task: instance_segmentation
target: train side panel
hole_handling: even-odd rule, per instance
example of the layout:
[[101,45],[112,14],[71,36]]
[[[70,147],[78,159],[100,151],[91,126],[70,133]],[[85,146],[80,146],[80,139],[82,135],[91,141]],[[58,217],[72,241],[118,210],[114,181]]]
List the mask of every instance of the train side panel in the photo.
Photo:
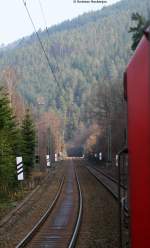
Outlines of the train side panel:
[[146,36],[144,36],[141,41],[132,58],[127,68],[126,72],[127,94],[128,118],[128,140],[129,162],[129,178],[130,198],[131,220],[131,248],[146,248],[150,247],[150,43]]

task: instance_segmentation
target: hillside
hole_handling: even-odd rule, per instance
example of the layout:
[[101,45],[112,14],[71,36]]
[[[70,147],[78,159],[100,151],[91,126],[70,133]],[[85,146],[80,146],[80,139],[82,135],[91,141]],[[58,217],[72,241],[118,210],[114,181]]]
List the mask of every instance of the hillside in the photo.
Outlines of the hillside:
[[[85,14],[76,18],[71,21],[66,21],[59,25],[49,28],[49,37],[46,32],[39,32],[39,33],[49,57],[53,70],[60,85],[57,85],[47,65],[47,63],[36,38],[35,34],[24,38],[0,50],[0,71],[3,72],[7,66],[11,66],[16,71],[17,77],[17,87],[21,94],[31,106],[38,108],[37,100],[41,96],[44,100],[44,105],[42,108],[46,110],[51,109],[58,111],[68,117],[68,127],[73,130],[78,126],[81,118],[80,111],[84,111],[87,99],[88,92],[97,84],[101,85],[105,81],[114,84],[118,79],[121,80],[124,69],[131,54],[131,36],[128,32],[131,22],[131,14],[136,11],[147,16],[147,10],[150,5],[149,0],[124,0],[112,6],[104,8],[100,11],[93,12]],[[1,81],[3,81],[2,77],[3,73],[1,73]]]

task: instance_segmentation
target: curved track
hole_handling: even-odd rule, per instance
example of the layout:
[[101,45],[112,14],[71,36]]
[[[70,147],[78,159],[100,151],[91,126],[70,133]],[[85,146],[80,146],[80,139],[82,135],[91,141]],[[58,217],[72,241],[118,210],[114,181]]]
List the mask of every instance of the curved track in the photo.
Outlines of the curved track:
[[56,196],[52,204],[44,215],[22,241],[18,244],[16,248],[27,247],[55,247],[60,248],[65,247],[71,248],[75,247],[75,245],[80,225],[82,213],[82,195],[80,185],[76,171],[71,163],[68,167],[68,174],[62,181]]

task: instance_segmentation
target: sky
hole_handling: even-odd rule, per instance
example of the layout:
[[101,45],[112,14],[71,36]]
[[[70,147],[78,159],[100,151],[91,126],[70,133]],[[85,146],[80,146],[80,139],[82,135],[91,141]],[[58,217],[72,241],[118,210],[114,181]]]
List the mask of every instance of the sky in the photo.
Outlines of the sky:
[[[119,1],[120,0],[107,0],[107,4],[100,3],[100,0],[97,3],[91,2],[93,0],[89,0],[89,3],[83,3],[82,0],[26,0],[26,3],[35,25],[37,30],[40,28],[45,30],[45,23],[40,6],[40,2],[41,3],[44,15],[46,21],[47,27],[60,23],[65,20],[74,18],[81,14],[94,10],[98,10],[105,6],[110,5]],[[0,0],[0,44],[7,44],[12,42],[20,38],[24,37],[33,33],[33,26],[32,26],[28,16],[22,0]]]

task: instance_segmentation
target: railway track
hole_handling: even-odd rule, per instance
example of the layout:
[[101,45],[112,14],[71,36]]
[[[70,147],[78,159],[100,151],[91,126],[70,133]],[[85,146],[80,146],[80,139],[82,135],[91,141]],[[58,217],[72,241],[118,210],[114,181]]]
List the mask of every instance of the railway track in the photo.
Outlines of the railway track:
[[[101,183],[105,186],[105,188],[116,198],[114,199],[118,199],[118,181],[109,175],[106,174],[99,169],[98,169],[94,167],[94,168],[90,166],[86,166],[86,167],[91,174]],[[121,184],[120,183],[120,187],[121,199],[124,209],[126,216],[128,216],[128,210],[127,201],[125,201],[125,194],[127,197],[127,187]]]
[[[111,176],[107,174],[100,169],[96,167],[94,167],[94,169],[102,174],[113,182],[117,184],[118,184],[118,180]],[[122,183],[120,183],[120,186],[125,190],[127,190],[127,186],[126,186]]]
[[75,247],[75,245],[80,225],[82,213],[82,206],[83,204],[82,199],[82,195],[80,185],[76,171],[72,164],[68,168],[68,175],[62,179],[59,189],[55,198],[53,202],[49,208],[46,212],[33,228],[26,236],[15,248],[30,247],[48,247],[67,248],[65,247],[71,248]]

